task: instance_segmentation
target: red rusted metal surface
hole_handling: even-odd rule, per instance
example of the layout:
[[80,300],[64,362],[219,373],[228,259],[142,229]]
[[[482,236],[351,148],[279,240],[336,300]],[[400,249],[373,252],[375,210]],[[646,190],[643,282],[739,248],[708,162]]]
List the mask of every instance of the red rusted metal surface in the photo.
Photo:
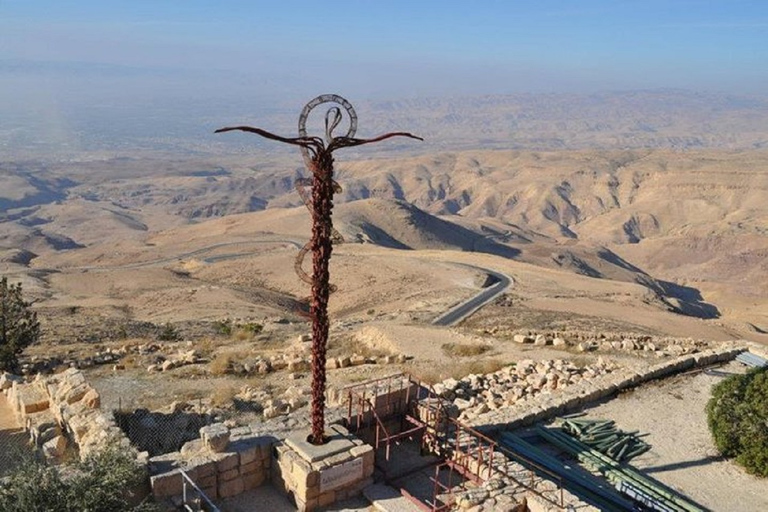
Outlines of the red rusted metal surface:
[[[315,444],[325,443],[324,420],[326,378],[325,364],[329,325],[328,314],[328,299],[333,287],[330,283],[329,266],[335,230],[332,224],[333,196],[340,188],[333,179],[333,152],[338,149],[357,146],[381,141],[394,137],[406,137],[421,140],[421,138],[406,132],[393,132],[369,139],[354,138],[358,118],[349,102],[337,95],[320,95],[305,106],[299,119],[299,137],[283,137],[261,129],[247,126],[238,126],[219,129],[216,133],[238,130],[256,134],[266,138],[300,147],[311,176],[311,198],[308,204],[312,217],[312,238],[308,246],[312,253],[313,269],[311,280],[312,292],[310,307],[310,315],[312,323],[312,383],[311,416],[312,431],[309,441]],[[333,136],[333,130],[343,121],[340,107],[329,108],[325,116],[325,139],[306,135],[306,121],[311,109],[325,102],[333,102],[341,105],[348,114],[350,126],[346,136]],[[306,281],[308,277],[301,265],[304,255],[309,251],[305,248],[300,251],[297,261],[296,270],[300,278]],[[296,183],[305,203],[308,195],[302,191],[308,181],[302,180]]]

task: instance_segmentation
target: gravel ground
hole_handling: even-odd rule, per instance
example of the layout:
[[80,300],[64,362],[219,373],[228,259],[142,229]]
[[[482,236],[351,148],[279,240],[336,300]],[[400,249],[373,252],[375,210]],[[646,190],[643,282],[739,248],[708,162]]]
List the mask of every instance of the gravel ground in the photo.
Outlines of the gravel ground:
[[587,410],[587,417],[615,420],[618,427],[626,431],[639,430],[649,434],[645,440],[653,446],[652,450],[632,461],[633,466],[687,496],[702,506],[715,511],[768,511],[768,481],[748,474],[734,463],[720,458],[708,430],[705,410],[711,387],[732,373],[744,373],[744,367],[735,361],[724,366],[693,374],[680,375],[644,386]]

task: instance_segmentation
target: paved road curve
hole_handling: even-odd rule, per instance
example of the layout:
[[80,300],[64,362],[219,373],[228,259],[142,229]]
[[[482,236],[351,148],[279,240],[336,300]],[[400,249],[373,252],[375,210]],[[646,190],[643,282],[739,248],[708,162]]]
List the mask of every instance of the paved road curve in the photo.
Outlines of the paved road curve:
[[437,317],[432,323],[439,326],[449,326],[457,324],[506,291],[513,283],[512,278],[501,273],[485,268],[478,267],[471,265],[459,264],[462,266],[487,273],[498,281],[482,290],[477,294],[469,299],[455,306],[448,311]]

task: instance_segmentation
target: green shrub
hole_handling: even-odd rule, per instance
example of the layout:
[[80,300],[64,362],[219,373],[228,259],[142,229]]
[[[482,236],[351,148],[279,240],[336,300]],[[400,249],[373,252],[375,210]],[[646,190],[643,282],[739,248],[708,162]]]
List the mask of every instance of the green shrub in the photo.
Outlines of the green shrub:
[[4,512],[134,512],[156,510],[151,504],[133,505],[136,490],[146,483],[145,469],[137,463],[130,452],[115,446],[104,450],[72,465],[60,466],[50,466],[35,460],[30,460],[10,475],[0,486],[0,509]]
[[246,323],[244,324],[240,324],[238,327],[244,331],[251,334],[260,334],[263,330],[263,325],[256,323]]
[[214,322],[214,329],[218,334],[228,336],[232,334],[232,326],[230,321],[226,320],[227,321],[218,321]]
[[6,277],[1,277],[0,282],[0,371],[18,372],[18,358],[26,347],[38,340],[40,333],[40,327],[36,313],[31,310],[31,303],[24,300],[21,284],[9,285]]
[[158,335],[158,341],[177,341],[181,338],[176,328],[172,324],[166,323]]
[[768,368],[752,370],[743,375],[735,375],[714,386],[711,397],[707,405],[708,424],[716,445],[722,455],[733,458],[749,472],[764,477],[768,477]]

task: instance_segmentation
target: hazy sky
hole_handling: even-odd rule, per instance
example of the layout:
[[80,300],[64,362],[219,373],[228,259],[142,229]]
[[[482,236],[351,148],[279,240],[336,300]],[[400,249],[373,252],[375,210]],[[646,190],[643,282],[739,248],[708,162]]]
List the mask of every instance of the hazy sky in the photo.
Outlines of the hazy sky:
[[90,86],[152,96],[156,91],[181,89],[215,95],[226,89],[268,95],[289,93],[303,97],[327,90],[339,90],[360,97],[385,97],[556,91],[587,92],[601,90],[669,87],[753,93],[768,91],[768,1],[711,0],[622,0],[379,1],[129,0],[0,0],[0,96],[12,93],[11,79],[25,76],[30,84],[39,76],[74,94],[87,94]]

